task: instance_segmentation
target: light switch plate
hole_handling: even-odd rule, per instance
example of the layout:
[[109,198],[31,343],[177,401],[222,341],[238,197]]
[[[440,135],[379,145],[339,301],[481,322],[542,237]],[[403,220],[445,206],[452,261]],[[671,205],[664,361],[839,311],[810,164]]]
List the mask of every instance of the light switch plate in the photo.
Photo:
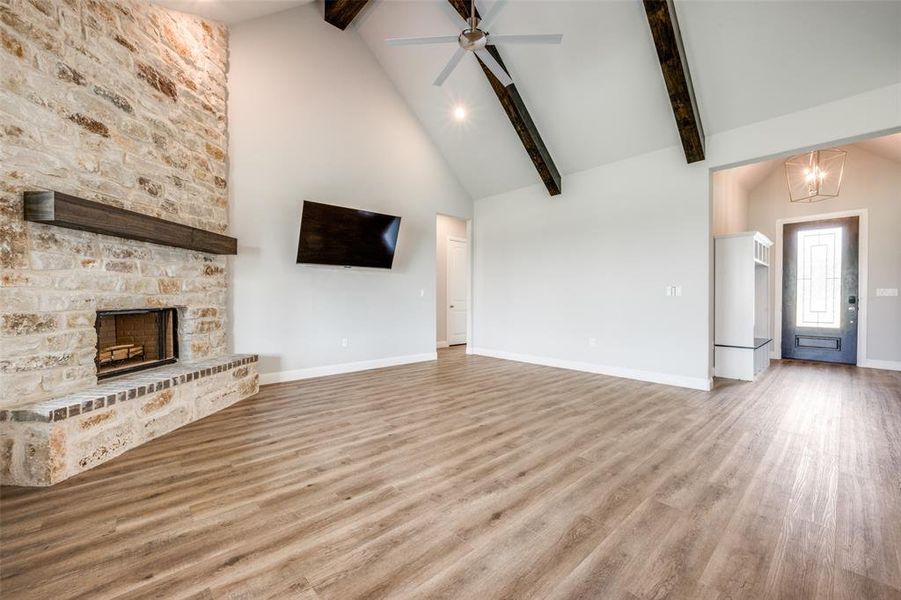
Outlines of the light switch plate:
[[898,297],[898,288],[876,288],[876,297]]

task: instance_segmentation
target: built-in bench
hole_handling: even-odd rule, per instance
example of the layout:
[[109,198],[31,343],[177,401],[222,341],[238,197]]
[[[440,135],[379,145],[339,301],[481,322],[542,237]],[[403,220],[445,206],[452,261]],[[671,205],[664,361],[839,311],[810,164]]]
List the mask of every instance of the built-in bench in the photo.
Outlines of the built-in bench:
[[81,392],[53,399],[0,410],[0,483],[5,485],[36,486],[51,485],[105,462],[127,450],[222,409],[258,392],[257,355],[230,355],[196,362],[171,365],[116,378]]

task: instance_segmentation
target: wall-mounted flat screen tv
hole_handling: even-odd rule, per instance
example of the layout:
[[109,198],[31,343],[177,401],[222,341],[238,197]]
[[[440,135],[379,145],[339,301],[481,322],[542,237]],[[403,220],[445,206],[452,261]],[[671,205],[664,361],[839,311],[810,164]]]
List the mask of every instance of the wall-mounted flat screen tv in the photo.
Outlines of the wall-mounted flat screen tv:
[[304,201],[301,219],[301,227],[297,258],[297,263],[326,265],[366,267],[390,269],[393,264],[401,217],[308,201]]

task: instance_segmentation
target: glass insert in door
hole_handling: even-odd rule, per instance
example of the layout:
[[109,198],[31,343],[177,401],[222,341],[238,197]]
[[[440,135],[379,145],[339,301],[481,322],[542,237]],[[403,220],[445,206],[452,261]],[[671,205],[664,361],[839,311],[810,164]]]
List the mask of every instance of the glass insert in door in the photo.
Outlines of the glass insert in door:
[[797,231],[797,297],[796,326],[803,327],[836,329],[841,326],[842,266],[842,228],[836,227],[827,229],[803,230]]

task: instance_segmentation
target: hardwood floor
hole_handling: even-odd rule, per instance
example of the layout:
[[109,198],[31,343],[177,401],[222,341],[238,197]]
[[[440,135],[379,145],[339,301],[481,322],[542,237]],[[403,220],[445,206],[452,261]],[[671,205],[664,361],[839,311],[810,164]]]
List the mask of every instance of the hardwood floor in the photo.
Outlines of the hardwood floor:
[[439,361],[265,387],[259,395],[134,450],[98,468],[48,489],[0,489],[0,588],[3,598],[252,598],[346,599],[357,598],[756,598],[901,598],[901,373],[805,363],[779,362],[756,384],[729,382],[708,393],[466,355],[450,348]]

